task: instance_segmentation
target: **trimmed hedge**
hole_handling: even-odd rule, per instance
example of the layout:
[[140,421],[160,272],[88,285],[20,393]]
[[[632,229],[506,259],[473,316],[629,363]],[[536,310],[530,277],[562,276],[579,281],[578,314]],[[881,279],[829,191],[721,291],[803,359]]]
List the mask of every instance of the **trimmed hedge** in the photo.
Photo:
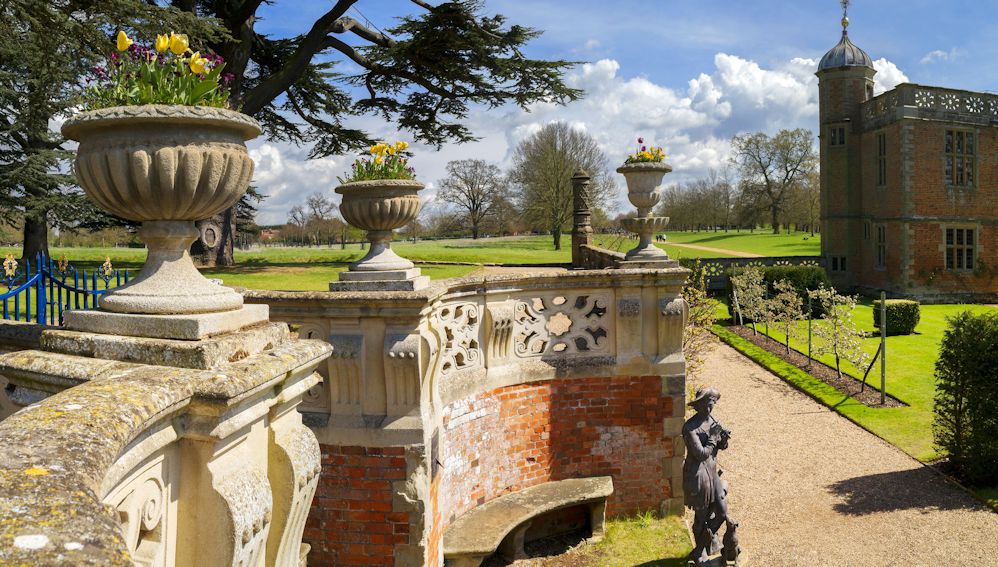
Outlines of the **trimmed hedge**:
[[[795,266],[780,265],[764,268],[764,279],[770,292],[772,293],[774,283],[781,280],[787,280],[792,284],[801,300],[803,308],[806,310],[808,303],[808,292],[823,287],[830,289],[832,284],[824,268],[817,266]],[[820,302],[814,301],[811,306],[811,315],[814,319],[823,317],[824,313]]]
[[979,486],[993,486],[998,483],[998,379],[998,314],[992,312],[977,314],[966,311],[948,319],[949,327],[944,333],[940,348],[940,355],[935,367],[936,387],[933,430],[936,444],[947,453],[956,472],[969,483]]
[[[886,316],[887,320],[886,335],[909,335],[913,333],[920,320],[920,305],[918,301],[899,299],[887,299],[886,304]],[[874,300],[873,305],[873,323],[875,327],[880,328],[881,307],[880,300]]]

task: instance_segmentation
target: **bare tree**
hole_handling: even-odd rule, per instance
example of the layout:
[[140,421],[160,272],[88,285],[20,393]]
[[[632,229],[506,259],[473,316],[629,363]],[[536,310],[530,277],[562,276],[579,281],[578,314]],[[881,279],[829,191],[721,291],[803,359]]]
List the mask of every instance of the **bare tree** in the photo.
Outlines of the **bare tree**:
[[308,209],[308,213],[311,220],[325,221],[333,219],[333,214],[337,207],[335,203],[332,199],[328,198],[320,193],[314,193],[307,197],[305,203]]
[[592,208],[600,208],[605,206],[616,186],[608,169],[608,159],[593,136],[562,122],[549,123],[532,135],[521,141],[514,151],[511,178],[518,187],[520,206],[529,219],[538,226],[551,231],[555,250],[560,250],[562,231],[572,219],[573,196],[571,179],[576,170],[583,169],[591,175],[590,196]]
[[438,199],[456,207],[470,226],[473,240],[478,238],[483,221],[493,213],[498,199],[506,190],[506,179],[499,168],[482,160],[468,159],[451,161],[446,165],[447,177],[439,182],[440,188],[437,194]]
[[762,132],[737,136],[733,140],[733,150],[732,163],[738,168],[741,179],[740,190],[744,199],[770,211],[773,234],[779,234],[781,214],[793,189],[811,172],[817,168],[817,157],[814,150],[813,134],[807,129],[784,130],[771,137]]
[[300,228],[304,228],[308,220],[308,215],[305,210],[301,205],[296,205],[290,209],[288,215],[288,223]]

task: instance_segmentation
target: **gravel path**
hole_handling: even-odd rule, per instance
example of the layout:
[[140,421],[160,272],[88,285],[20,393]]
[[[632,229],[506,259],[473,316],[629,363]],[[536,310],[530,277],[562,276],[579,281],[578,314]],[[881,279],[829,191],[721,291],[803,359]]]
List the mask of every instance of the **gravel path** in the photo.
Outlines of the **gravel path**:
[[730,511],[740,524],[739,538],[750,567],[805,566],[998,566],[998,515],[892,446],[817,403],[729,347],[720,343],[709,356],[700,383],[717,387],[723,395],[713,413],[733,434],[730,448],[718,458],[730,487]]

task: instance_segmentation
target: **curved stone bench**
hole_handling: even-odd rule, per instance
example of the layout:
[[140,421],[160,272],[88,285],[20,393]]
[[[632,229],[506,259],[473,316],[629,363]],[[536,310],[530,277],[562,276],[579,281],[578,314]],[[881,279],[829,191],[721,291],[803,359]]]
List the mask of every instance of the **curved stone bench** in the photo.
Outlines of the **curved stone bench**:
[[526,558],[523,548],[525,534],[533,518],[564,508],[585,504],[590,506],[592,537],[597,540],[603,537],[606,499],[613,493],[612,477],[608,476],[551,481],[498,497],[463,514],[444,531],[444,555],[447,565],[454,567],[477,567],[485,558],[498,550],[505,558],[512,560]]

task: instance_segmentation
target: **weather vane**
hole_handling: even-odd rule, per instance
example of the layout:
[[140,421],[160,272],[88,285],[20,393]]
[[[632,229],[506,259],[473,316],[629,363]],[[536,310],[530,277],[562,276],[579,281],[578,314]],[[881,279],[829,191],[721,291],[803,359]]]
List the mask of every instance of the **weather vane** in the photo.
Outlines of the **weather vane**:
[[843,32],[846,33],[847,28],[849,24],[848,14],[848,10],[851,0],[840,0],[840,4],[842,5],[843,13],[843,17],[841,23],[843,28]]

